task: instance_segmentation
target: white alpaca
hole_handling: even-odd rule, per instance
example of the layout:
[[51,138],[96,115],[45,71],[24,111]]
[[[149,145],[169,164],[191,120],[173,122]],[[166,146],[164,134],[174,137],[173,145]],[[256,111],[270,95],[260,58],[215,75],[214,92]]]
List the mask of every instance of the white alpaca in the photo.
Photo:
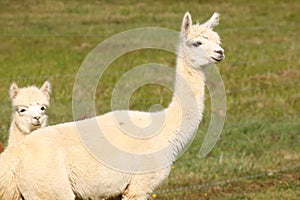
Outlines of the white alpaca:
[[[9,147],[0,157],[0,199],[18,199],[22,198],[33,200],[41,199],[62,200],[85,199],[94,199],[109,198],[121,195],[123,200],[146,200],[149,195],[169,174],[171,163],[175,160],[176,156],[192,138],[202,118],[205,82],[203,68],[203,61],[209,63],[221,61],[224,57],[224,52],[220,45],[220,37],[211,29],[218,24],[219,16],[216,12],[206,23],[199,25],[192,25],[191,15],[187,12],[183,19],[178,52],[175,89],[172,101],[168,108],[161,112],[151,113],[132,111],[115,111],[93,118],[77,122],[73,122],[51,126],[35,131],[24,139],[23,143],[17,147]],[[83,145],[77,133],[79,126],[87,136],[92,135],[96,131],[93,127],[93,122],[97,122],[104,135],[111,143],[127,152],[134,154],[144,154],[156,152],[165,147],[171,145],[171,151],[166,151],[166,155],[162,155],[168,164],[158,169],[144,173],[133,173],[123,172],[109,167],[97,161],[87,150]],[[139,139],[135,137],[130,137],[122,132],[122,127],[127,127],[127,120],[123,122],[116,120],[115,116],[121,116],[128,113],[133,123],[142,126],[147,125],[151,116],[155,119],[159,119],[163,116],[165,120],[164,126],[159,130],[159,134],[147,139]],[[146,166],[140,159],[136,162],[130,163],[133,170],[139,171]],[[113,158],[117,162],[123,158],[118,155],[107,154],[107,158]],[[153,156],[152,160],[144,160],[151,165],[160,159]],[[108,149],[101,145],[100,149],[105,155]],[[207,54],[203,56],[203,49]]]
[[[10,128],[9,136],[9,140],[8,142],[10,146],[15,145],[23,140],[25,136],[29,134],[33,131],[39,128],[47,125],[47,115],[45,114],[45,110],[49,105],[50,96],[49,95],[51,89],[50,84],[47,80],[40,89],[35,86],[31,86],[22,88],[18,88],[17,84],[13,83],[11,86],[9,91],[13,109],[12,120]],[[4,151],[4,145],[0,142],[0,153]]]
[[39,128],[47,126],[47,116],[45,112],[46,109],[49,105],[50,96],[49,95],[51,91],[50,83],[47,80],[40,89],[35,86],[32,86],[21,88],[18,87],[16,83],[12,84],[9,91],[13,109],[12,119],[9,136],[8,146],[17,145],[21,141],[23,141],[24,137],[29,134],[33,131]]

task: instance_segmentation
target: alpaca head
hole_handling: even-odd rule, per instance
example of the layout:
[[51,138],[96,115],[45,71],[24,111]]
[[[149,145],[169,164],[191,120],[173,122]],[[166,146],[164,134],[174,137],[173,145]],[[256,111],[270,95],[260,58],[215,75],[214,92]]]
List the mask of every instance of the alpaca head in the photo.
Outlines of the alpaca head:
[[17,84],[13,83],[10,88],[10,98],[12,102],[12,105],[14,109],[13,118],[14,122],[23,133],[28,134],[34,130],[38,129],[38,128],[46,126],[47,122],[47,116],[45,113],[46,108],[49,106],[51,88],[50,84],[47,80],[40,89],[35,86],[31,86],[23,88],[18,88]]
[[215,62],[219,62],[225,58],[224,51],[220,45],[221,43],[219,35],[212,30],[219,22],[219,13],[214,13],[210,19],[206,22],[202,24],[192,24],[192,19],[190,13],[187,12],[183,18],[181,30],[181,42],[179,47],[181,51],[180,52],[181,55],[196,67],[210,63]]

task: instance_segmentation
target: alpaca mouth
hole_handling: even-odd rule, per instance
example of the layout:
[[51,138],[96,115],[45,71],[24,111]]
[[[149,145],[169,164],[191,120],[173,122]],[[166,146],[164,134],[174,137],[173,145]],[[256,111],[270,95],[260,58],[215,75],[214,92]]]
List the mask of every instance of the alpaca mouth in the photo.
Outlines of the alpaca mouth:
[[32,123],[32,125],[36,127],[40,127],[41,125],[41,123]]
[[223,59],[219,59],[212,57],[211,57],[214,61],[219,62]]

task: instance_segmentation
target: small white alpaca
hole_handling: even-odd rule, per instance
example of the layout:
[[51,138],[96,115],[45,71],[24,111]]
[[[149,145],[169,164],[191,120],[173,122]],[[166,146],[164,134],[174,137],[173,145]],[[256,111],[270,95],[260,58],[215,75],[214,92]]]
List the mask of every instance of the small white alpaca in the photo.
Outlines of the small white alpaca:
[[[39,128],[47,125],[47,115],[44,113],[49,104],[51,88],[50,84],[47,80],[40,89],[35,86],[31,86],[22,88],[18,88],[16,82],[11,85],[9,93],[13,109],[12,120],[10,128],[9,137],[9,142],[8,140],[9,145],[15,145],[19,142],[23,140],[26,135]],[[0,142],[0,153],[4,152],[4,145]]]
[[33,131],[39,128],[47,126],[47,116],[45,112],[50,103],[50,96],[51,88],[50,83],[47,81],[45,81],[41,88],[34,86],[30,86],[22,88],[19,88],[16,83],[12,84],[9,91],[10,97],[12,103],[13,111],[8,143],[9,146],[16,145],[21,141],[23,141],[24,137],[29,134]]
[[[0,157],[0,199],[4,200],[21,198],[34,200],[43,199],[60,200],[112,198],[121,195],[123,200],[146,200],[149,195],[169,174],[171,163],[192,138],[201,120],[204,107],[204,92],[205,86],[204,67],[203,62],[209,63],[218,62],[224,59],[224,52],[220,45],[220,39],[217,33],[212,30],[218,23],[220,14],[216,13],[205,23],[193,25],[190,13],[186,13],[183,19],[178,50],[174,96],[168,108],[160,112],[152,113],[133,111],[114,111],[94,118],[51,126],[35,131],[25,138],[21,145],[8,148]],[[129,173],[111,168],[97,161],[82,144],[77,131],[79,126],[88,137],[96,132],[92,125],[96,121],[105,136],[112,144],[125,151],[134,154],[144,154],[156,152],[165,147],[171,145],[171,151],[162,156],[168,161],[168,165],[162,166],[158,169],[144,173]],[[133,123],[143,126],[149,123],[149,119],[165,119],[165,123],[157,135],[144,139],[130,137],[122,132],[122,127],[128,127],[127,121],[116,121],[115,116],[121,116],[125,113],[129,115]],[[107,153],[107,148],[101,145],[100,149],[106,157],[114,159],[118,162],[123,157]],[[136,162],[130,163],[133,170],[138,170],[146,166],[141,159]],[[161,159],[160,157],[154,157],[150,160],[145,160],[146,164],[152,164]]]

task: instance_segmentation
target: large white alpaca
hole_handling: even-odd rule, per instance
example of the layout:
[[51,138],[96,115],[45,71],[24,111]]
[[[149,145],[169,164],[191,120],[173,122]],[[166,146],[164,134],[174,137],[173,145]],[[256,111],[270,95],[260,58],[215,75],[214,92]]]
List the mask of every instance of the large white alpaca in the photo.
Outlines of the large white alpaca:
[[[10,86],[10,90],[9,92],[12,105],[13,109],[12,120],[9,133],[9,138],[8,145],[13,146],[11,145],[16,145],[23,140],[25,136],[29,134],[33,131],[39,128],[47,126],[47,116],[45,112],[46,109],[49,105],[50,96],[51,88],[50,84],[47,80],[40,89],[35,86],[32,86],[21,88],[18,87],[16,83],[14,83]],[[4,145],[0,142],[0,154],[4,149]]]
[[[192,138],[202,118],[205,86],[204,69],[208,63],[218,62],[224,59],[224,52],[220,45],[220,37],[211,29],[218,24],[219,14],[215,13],[206,23],[199,25],[192,25],[191,15],[187,12],[183,18],[178,51],[174,96],[168,108],[160,112],[152,113],[133,111],[115,111],[90,119],[51,126],[37,130],[24,139],[21,145],[8,148],[0,157],[0,199],[18,199],[22,198],[33,200],[42,199],[61,200],[110,198],[121,195],[123,200],[145,200],[154,189],[168,176],[171,163]],[[79,128],[88,137],[96,131],[93,125],[94,121],[107,139],[112,144],[125,152],[133,154],[150,154],[154,152],[158,152],[165,147],[171,146],[170,151],[166,148],[165,154],[158,154],[164,158],[159,157],[137,160],[128,160],[132,173],[115,169],[107,164],[99,162],[83,145],[78,133]],[[142,139],[128,134],[124,134],[124,126],[127,132],[133,123],[143,127],[151,122],[151,116],[153,121],[161,118],[164,122],[163,126],[156,130],[157,134]],[[124,165],[128,164],[120,154],[110,154],[105,146],[98,147],[108,159]],[[156,168],[144,173],[133,173],[144,171],[140,169],[147,168],[148,163]],[[121,121],[124,114],[129,115],[132,122],[129,126],[127,121]],[[163,166],[157,167],[156,163],[160,163],[161,159],[165,161]]]

